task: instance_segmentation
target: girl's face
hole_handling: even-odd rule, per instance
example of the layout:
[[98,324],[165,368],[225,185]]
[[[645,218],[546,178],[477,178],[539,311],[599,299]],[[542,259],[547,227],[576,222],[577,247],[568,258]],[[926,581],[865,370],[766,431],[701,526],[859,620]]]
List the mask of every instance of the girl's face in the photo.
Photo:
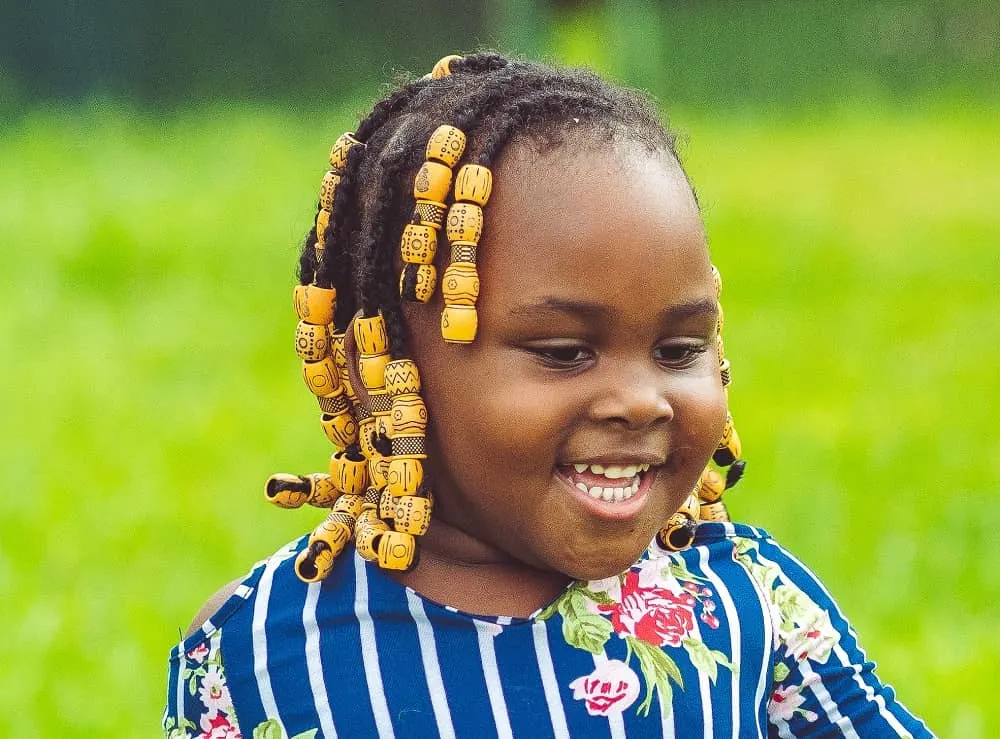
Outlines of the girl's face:
[[525,564],[583,580],[617,574],[635,561],[657,531],[689,494],[721,435],[726,411],[716,352],[716,299],[701,219],[693,195],[677,163],[664,155],[651,155],[637,145],[563,146],[541,156],[523,145],[509,149],[498,166],[479,253],[478,335],[470,346],[444,344],[439,326],[441,304],[406,306],[431,421],[428,463],[436,494],[435,517]]

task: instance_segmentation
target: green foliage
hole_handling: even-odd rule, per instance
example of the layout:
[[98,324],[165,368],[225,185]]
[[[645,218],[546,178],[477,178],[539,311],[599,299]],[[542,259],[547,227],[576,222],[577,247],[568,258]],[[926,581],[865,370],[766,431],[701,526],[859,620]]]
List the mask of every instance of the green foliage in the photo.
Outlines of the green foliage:
[[[322,470],[329,450],[291,348],[291,290],[298,243],[310,221],[328,145],[350,122],[353,106],[338,115],[308,118],[271,109],[209,108],[159,119],[126,109],[78,108],[28,114],[0,138],[0,233],[4,234],[0,304],[0,440],[0,586],[6,669],[0,671],[0,736],[152,736],[163,707],[167,649],[212,591],[320,520],[316,510],[282,511],[266,506],[260,488],[270,472]],[[1000,301],[996,110],[900,112],[869,105],[821,118],[677,117],[692,134],[686,156],[704,207],[715,260],[725,278],[726,347],[734,363],[733,408],[749,462],[747,478],[726,497],[736,517],[764,526],[819,572],[849,614],[887,681],[942,735],[975,738],[1000,722],[1000,706],[991,697],[998,675],[1000,441],[995,430]]]

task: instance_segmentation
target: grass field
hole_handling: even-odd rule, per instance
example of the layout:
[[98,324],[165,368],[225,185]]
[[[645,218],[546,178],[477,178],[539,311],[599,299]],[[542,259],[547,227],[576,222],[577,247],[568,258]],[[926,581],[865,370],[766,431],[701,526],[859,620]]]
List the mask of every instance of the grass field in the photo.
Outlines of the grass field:
[[[0,232],[2,239],[0,430],[0,628],[7,640],[0,677],[0,737],[154,737],[164,698],[165,653],[212,590],[319,520],[314,511],[281,512],[264,504],[261,483],[274,470],[322,470],[329,445],[313,422],[314,404],[302,387],[289,337],[294,324],[289,297],[298,240],[309,222],[328,143],[350,124],[348,115],[306,118],[271,109],[205,109],[161,118],[97,104],[88,108],[36,111],[0,133]],[[886,678],[941,736],[975,739],[1000,725],[1000,704],[992,697],[1000,674],[1000,441],[996,426],[1000,348],[1000,160],[995,110],[892,109],[865,106],[809,118],[679,116],[690,137],[686,158],[705,206],[714,255],[726,281],[727,350],[734,363],[733,406],[749,461],[748,477],[730,496],[734,515],[767,528],[815,568],[839,598]]]

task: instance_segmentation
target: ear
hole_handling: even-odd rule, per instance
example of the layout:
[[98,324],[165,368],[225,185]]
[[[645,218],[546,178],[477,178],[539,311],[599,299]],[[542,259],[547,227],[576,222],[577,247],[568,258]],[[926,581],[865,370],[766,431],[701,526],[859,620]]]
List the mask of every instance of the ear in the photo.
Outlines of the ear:
[[370,402],[367,390],[360,376],[359,363],[359,353],[354,334],[355,320],[362,315],[362,311],[358,311],[347,326],[345,334],[344,350],[347,363],[348,374],[355,393],[360,403],[370,409]]

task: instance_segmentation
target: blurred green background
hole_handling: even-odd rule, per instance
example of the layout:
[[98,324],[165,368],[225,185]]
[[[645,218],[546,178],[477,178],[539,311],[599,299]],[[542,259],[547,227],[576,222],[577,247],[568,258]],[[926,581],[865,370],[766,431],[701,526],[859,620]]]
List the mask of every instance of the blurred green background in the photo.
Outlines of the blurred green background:
[[281,512],[262,501],[262,481],[274,470],[322,470],[328,449],[291,348],[290,290],[298,244],[310,222],[328,147],[374,100],[397,69],[425,72],[444,53],[487,47],[595,67],[611,77],[651,90],[684,137],[686,161],[703,200],[715,261],[725,277],[726,345],[734,364],[732,403],[749,461],[748,477],[729,498],[736,517],[766,527],[821,574],[854,622],[885,680],[943,737],[993,737],[1000,725],[1000,702],[991,697],[1000,678],[1000,442],[996,430],[1000,333],[1000,10],[991,2],[544,2],[289,4],[70,2],[47,0],[0,7],[0,335],[4,358],[0,370],[0,631],[7,640],[0,672],[0,737],[154,737],[164,698],[167,650],[210,592],[319,520],[315,511]]

